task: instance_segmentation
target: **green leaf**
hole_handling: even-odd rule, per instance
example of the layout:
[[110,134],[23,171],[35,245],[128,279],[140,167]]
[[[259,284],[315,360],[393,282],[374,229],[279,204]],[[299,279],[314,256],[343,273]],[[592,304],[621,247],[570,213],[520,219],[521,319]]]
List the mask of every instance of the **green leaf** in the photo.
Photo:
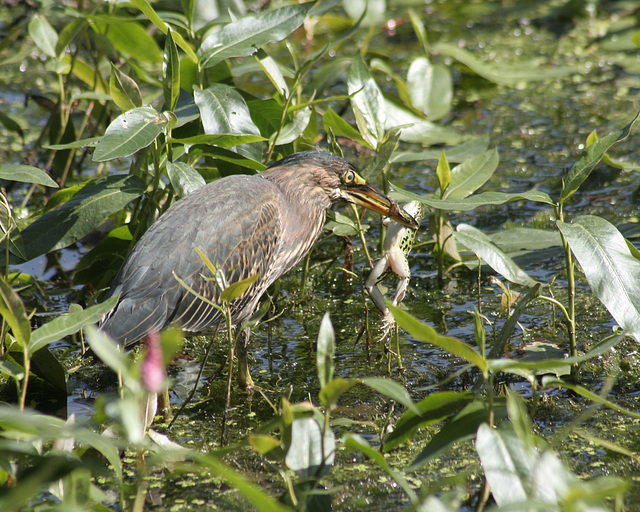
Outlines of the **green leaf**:
[[180,93],[180,60],[175,42],[173,38],[172,31],[169,29],[166,35],[163,58],[163,89],[165,102],[167,110],[174,111],[177,104]]
[[97,357],[117,374],[121,375],[126,386],[135,391],[141,389],[141,384],[137,378],[131,373],[131,363],[122,346],[107,336],[104,332],[100,331],[93,325],[88,325],[85,327],[86,339],[93,352]]
[[6,248],[8,243],[8,248],[11,254],[17,257],[22,261],[27,261],[27,257],[23,239],[9,205],[7,199],[0,190],[0,252],[6,256]]
[[24,139],[24,131],[20,125],[11,117],[4,113],[5,112],[0,111],[0,124],[10,131],[17,133]]
[[347,82],[348,93],[351,97],[351,104],[360,132],[372,147],[376,148],[383,139],[385,134],[386,116],[384,105],[384,99],[381,91],[370,73],[361,53],[359,51],[355,56],[348,73]]
[[184,197],[206,184],[205,180],[199,172],[191,166],[182,162],[167,162],[167,175],[172,185],[179,197]]
[[[446,452],[451,448],[453,444],[471,439],[475,436],[480,425],[489,421],[489,411],[485,402],[480,400],[476,400],[467,405],[453,418],[444,425],[437,434],[433,436],[421,452],[406,470],[413,471],[425,465],[429,460]],[[496,399],[494,403],[494,421],[497,422],[506,417],[507,415],[504,399]]]
[[30,351],[34,352],[44,347],[50,343],[61,339],[68,335],[76,333],[82,328],[87,325],[96,323],[117,304],[118,297],[112,297],[101,303],[80,311],[61,315],[35,330],[31,334]]
[[425,145],[446,144],[450,145],[457,144],[470,137],[464,136],[459,132],[452,128],[431,122],[416,114],[414,110],[409,108],[396,98],[386,94],[384,96],[384,105],[387,120],[386,124],[387,128],[397,127],[402,128],[400,139],[407,142]]
[[281,96],[285,99],[289,97],[290,92],[281,70],[277,62],[264,51],[265,50],[259,49],[255,57],[267,77],[271,82]]
[[451,170],[451,181],[446,191],[442,195],[442,199],[462,199],[470,195],[483,185],[494,174],[499,162],[499,158],[497,150],[493,149],[460,164]]
[[[485,134],[460,144],[460,145],[446,148],[446,158],[449,163],[459,163],[478,156],[486,152],[489,144],[489,137]],[[430,160],[439,160],[443,150],[439,149],[426,149],[419,152],[411,151],[396,151],[392,157],[391,162],[400,163]]]
[[432,63],[425,57],[418,57],[410,65],[407,76],[407,85],[412,105],[417,109],[425,113],[430,121],[437,121],[446,116],[450,111],[453,97],[453,89],[451,73],[448,67],[439,63]]
[[155,65],[162,61],[162,54],[158,45],[152,36],[141,23],[135,22],[121,22],[110,19],[107,23],[98,23],[104,27],[106,36],[120,54],[126,55],[140,62]]
[[235,300],[241,297],[250,286],[257,281],[261,274],[257,273],[249,277],[231,284],[224,289],[219,298],[224,302],[230,302]]
[[109,85],[109,91],[116,105],[123,111],[128,111],[134,108],[142,106],[142,100],[140,91],[135,81],[120,70],[112,63],[111,66],[111,73]]
[[498,505],[503,506],[514,503],[524,502],[529,497],[523,479],[533,481],[534,452],[532,448],[528,448],[512,433],[502,432],[492,428],[486,423],[482,423],[478,429],[476,443],[476,447],[487,481],[491,487],[492,493]]
[[98,162],[127,157],[148,146],[160,135],[168,124],[171,117],[158,113],[152,106],[144,106],[131,109],[117,117],[107,128],[105,134],[96,147],[93,156],[93,161]]
[[362,378],[361,382],[365,385],[386,396],[394,400],[410,410],[412,410],[416,413],[419,413],[408,392],[404,386],[394,381],[387,379],[374,377]]
[[144,192],[145,186],[144,182],[137,176],[113,175],[103,178],[99,178],[88,184],[79,191],[67,202],[55,210],[48,211],[22,231],[23,237],[28,258],[32,259],[42,254],[66,247],[82,238],[108,217],[124,208],[127,204],[138,197]]
[[[205,134],[233,134],[231,133],[261,135],[253,121],[246,103],[240,94],[233,88],[224,84],[212,84],[205,89],[194,89],[194,100],[200,111]],[[236,147],[239,153],[257,160],[261,157],[260,145],[250,144],[243,145]]]
[[58,184],[44,171],[36,167],[28,165],[8,165],[0,167],[0,179],[37,184],[53,188],[58,188]]
[[416,404],[417,413],[413,410],[406,410],[399,419],[394,429],[385,439],[383,448],[385,452],[389,451],[407,442],[416,431],[420,428],[443,420],[449,416],[456,413],[464,406],[474,398],[474,393],[467,391],[463,392],[445,391],[434,393]]
[[281,8],[248,15],[226,25],[219,30],[213,32],[204,39],[197,53],[201,68],[211,67],[228,58],[246,56],[251,55],[267,43],[281,40],[288,36],[302,24],[308,12],[315,2],[309,2],[304,4],[286,6]]
[[368,164],[366,168],[362,170],[362,177],[369,182],[373,182],[379,178],[387,166],[388,166],[390,157],[397,146],[400,134],[400,130],[393,128],[386,135],[384,140],[378,147],[373,160]]
[[56,46],[58,39],[58,35],[55,30],[43,16],[38,14],[30,18],[28,25],[28,31],[30,36],[39,49],[46,55],[54,59],[56,59],[58,55],[56,52]]
[[640,115],[639,112],[630,123],[623,128],[598,140],[592,144],[585,148],[582,156],[574,165],[563,182],[563,186],[560,197],[560,203],[564,203],[571,195],[577,191],[580,186],[609,149],[615,144],[625,139],[629,136],[632,127]]
[[324,431],[319,421],[314,417],[294,418],[291,425],[290,444],[285,457],[285,463],[287,468],[295,472],[298,476],[303,478],[318,477],[326,473],[334,462],[336,445],[333,430],[329,428]]
[[319,393],[320,402],[323,407],[329,408],[337,404],[338,399],[346,392],[360,382],[356,379],[350,379],[346,380],[341,377],[336,377],[328,382],[321,389]]
[[268,140],[260,135],[241,133],[217,133],[215,134],[205,134],[182,138],[176,138],[170,137],[167,141],[174,143],[190,145],[205,144],[216,146],[223,148],[230,148],[242,144],[246,144],[254,142],[260,142]]
[[0,276],[0,313],[11,329],[16,340],[22,349],[29,346],[31,332],[30,323],[22,300],[6,281],[4,277]]
[[640,262],[630,252],[625,239],[613,225],[601,217],[588,215],[575,218],[570,224],[557,221],[558,227],[568,242],[582,269],[593,292],[609,311],[618,324],[630,335],[640,342],[640,272]]
[[312,108],[306,107],[295,112],[292,121],[284,125],[278,134],[274,144],[283,145],[293,142],[303,135],[304,132],[308,126],[313,112]]
[[502,65],[490,64],[480,59],[467,50],[452,44],[440,42],[432,46],[433,52],[454,58],[482,77],[494,83],[511,86],[515,86],[532,81],[541,81],[568,75],[577,71],[578,66],[544,66],[544,62],[540,59],[514,64]]
[[331,130],[336,137],[347,137],[368,148],[375,149],[372,145],[362,137],[362,135],[340,116],[334,112],[332,108],[328,107],[323,117],[323,124],[324,128],[327,133]]
[[450,167],[445,154],[445,151],[443,150],[439,159],[438,164],[436,169],[436,173],[438,178],[440,189],[442,194],[446,193],[448,187],[451,182],[451,174]]
[[405,311],[394,306],[389,301],[385,301],[393,315],[399,326],[417,339],[437,346],[456,356],[460,357],[470,363],[477,367],[484,373],[488,370],[488,365],[485,359],[479,354],[468,344],[455,338],[438,334],[432,327],[422,323],[417,319]]
[[465,247],[473,252],[495,271],[500,274],[506,279],[514,283],[526,286],[534,286],[537,282],[529,276],[508,256],[492,242],[490,238],[479,230],[467,224],[459,224],[456,229],[455,235],[456,241],[462,243]]
[[519,193],[485,192],[461,199],[438,199],[431,196],[426,196],[413,193],[402,189],[393,184],[394,192],[390,195],[399,200],[407,200],[405,201],[417,200],[431,207],[448,211],[468,211],[483,206],[503,204],[507,202],[519,200],[525,200],[553,205],[555,204],[548,194],[537,190],[532,190]]
[[334,365],[333,360],[335,353],[335,336],[329,313],[327,311],[323,316],[318,334],[316,362],[319,383],[321,388],[323,388],[332,381],[334,372]]

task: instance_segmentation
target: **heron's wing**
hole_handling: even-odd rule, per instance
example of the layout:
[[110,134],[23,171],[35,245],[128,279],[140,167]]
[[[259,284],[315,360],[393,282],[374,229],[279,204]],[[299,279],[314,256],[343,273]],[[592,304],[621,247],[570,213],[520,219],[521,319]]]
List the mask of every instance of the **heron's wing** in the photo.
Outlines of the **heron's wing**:
[[219,320],[219,312],[215,307],[201,300],[181,285],[175,277],[179,277],[200,295],[218,304],[220,293],[210,272],[196,250],[202,251],[212,263],[224,273],[229,284],[259,273],[260,277],[231,307],[236,315],[251,301],[255,304],[268,285],[279,276],[266,281],[281,238],[282,228],[279,191],[267,181],[254,176],[234,176],[210,184],[177,202],[147,231],[125,262],[113,284],[111,294],[120,294],[120,301],[110,315],[103,320],[100,327],[119,342],[132,343],[143,337],[152,329],[161,329],[170,323],[179,324],[185,331],[196,332],[213,327]]

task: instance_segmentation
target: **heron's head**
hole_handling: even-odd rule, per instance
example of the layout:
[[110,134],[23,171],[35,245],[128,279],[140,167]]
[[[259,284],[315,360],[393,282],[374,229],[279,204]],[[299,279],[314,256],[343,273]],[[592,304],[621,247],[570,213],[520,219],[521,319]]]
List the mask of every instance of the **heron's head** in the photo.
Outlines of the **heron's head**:
[[309,151],[292,154],[275,163],[272,167],[284,167],[295,166],[299,173],[298,178],[303,174],[313,183],[314,188],[324,193],[332,203],[344,201],[357,204],[380,214],[408,227],[417,229],[418,223],[394,202],[367,183],[358,173],[355,167],[346,160],[328,151]]

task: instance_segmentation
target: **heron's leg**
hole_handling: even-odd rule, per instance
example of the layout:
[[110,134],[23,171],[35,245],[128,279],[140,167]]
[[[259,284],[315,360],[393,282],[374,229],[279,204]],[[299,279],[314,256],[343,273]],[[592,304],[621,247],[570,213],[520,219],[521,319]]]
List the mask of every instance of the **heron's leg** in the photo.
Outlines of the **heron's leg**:
[[247,355],[248,345],[251,332],[251,328],[247,328],[242,330],[237,339],[236,344],[236,351],[238,362],[238,367],[237,382],[241,389],[249,389],[253,387],[254,383],[250,375],[248,366]]

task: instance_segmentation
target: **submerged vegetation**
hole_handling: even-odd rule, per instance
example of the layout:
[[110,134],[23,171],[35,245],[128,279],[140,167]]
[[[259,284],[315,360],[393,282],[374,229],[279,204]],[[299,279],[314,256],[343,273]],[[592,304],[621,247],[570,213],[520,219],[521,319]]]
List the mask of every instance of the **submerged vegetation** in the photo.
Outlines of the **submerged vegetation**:
[[[21,90],[40,117],[29,121],[10,100],[0,105],[2,150],[0,216],[3,233],[0,290],[3,342],[0,346],[0,510],[118,510],[245,509],[248,501],[256,510],[405,509],[414,510],[636,510],[638,499],[638,341],[640,337],[640,264],[635,151],[637,107],[630,100],[640,85],[638,7],[632,2],[453,2],[369,1],[265,2],[250,6],[238,1],[132,2],[3,2],[1,54],[4,91]],[[222,402],[227,383],[193,371],[209,354],[200,342],[167,330],[160,341],[176,412],[192,386],[201,383],[194,401],[169,423],[147,421],[158,383],[150,384],[155,341],[131,358],[93,326],[115,303],[101,300],[130,247],[172,203],[208,182],[230,174],[259,172],[278,157],[320,146],[348,157],[374,183],[401,203],[417,200],[428,212],[410,257],[414,278],[402,307],[386,302],[398,326],[390,343],[378,344],[380,319],[365,292],[365,280],[383,247],[385,227],[353,208],[332,212],[320,247],[261,306],[264,345],[255,351],[257,393],[235,392],[232,404]],[[233,333],[229,324],[203,374],[214,377],[233,366]],[[581,90],[566,104],[553,104],[557,89]],[[285,339],[275,365],[277,337],[290,323],[299,327]],[[519,102],[518,119],[501,118],[508,102]],[[227,300],[242,292],[242,283],[228,284]]]

